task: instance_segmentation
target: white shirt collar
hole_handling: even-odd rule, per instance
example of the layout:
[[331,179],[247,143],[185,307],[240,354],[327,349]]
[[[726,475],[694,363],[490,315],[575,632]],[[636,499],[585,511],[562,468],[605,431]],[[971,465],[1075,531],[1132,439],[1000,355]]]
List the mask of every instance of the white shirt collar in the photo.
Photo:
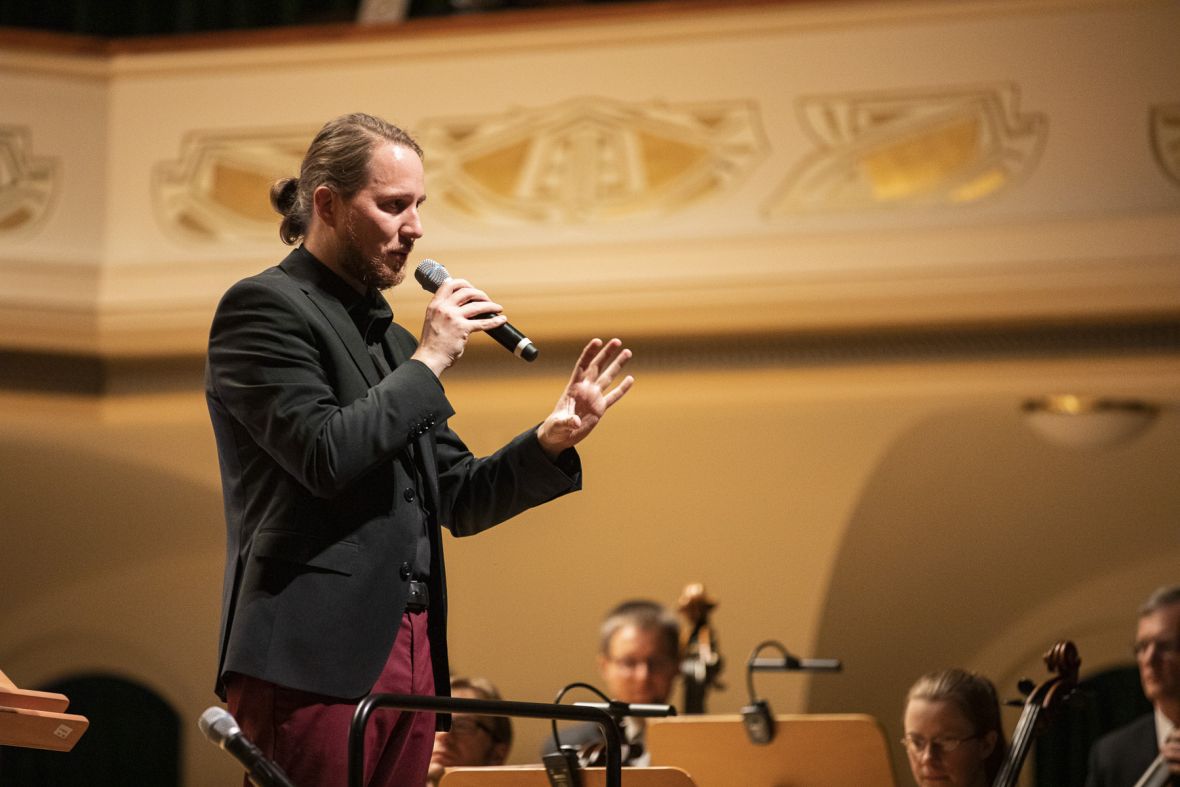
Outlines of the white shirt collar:
[[1165,742],[1176,726],[1157,706],[1154,711],[1157,742],[1157,748],[1162,749]]

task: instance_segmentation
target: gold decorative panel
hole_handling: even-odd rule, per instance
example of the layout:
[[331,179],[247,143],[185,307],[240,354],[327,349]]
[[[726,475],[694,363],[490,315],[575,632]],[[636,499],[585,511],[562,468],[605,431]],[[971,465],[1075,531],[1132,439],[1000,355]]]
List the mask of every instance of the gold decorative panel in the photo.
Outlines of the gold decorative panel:
[[656,213],[671,213],[707,197],[719,195],[750,170],[768,149],[753,104],[744,102],[675,105],[656,103],[636,105],[600,98],[578,98],[549,107],[516,110],[495,116],[429,119],[420,124],[417,135],[427,152],[428,191],[435,207],[484,224],[576,224]]
[[807,211],[837,211],[901,205],[951,205],[973,202],[991,196],[1028,175],[1036,165],[1047,136],[1047,122],[1043,114],[1018,112],[1018,90],[1013,84],[984,88],[919,92],[835,95],[803,97],[797,106],[805,129],[819,148],[794,169],[767,209],[772,217]]
[[269,188],[276,179],[297,175],[309,142],[316,133],[316,128],[294,131],[236,133],[216,132],[192,132],[185,137],[179,160],[157,163],[153,171],[152,194],[158,216],[165,228],[188,239],[212,241],[273,238],[277,236],[279,217],[269,205]]
[[1150,133],[1153,152],[1163,171],[1180,186],[1180,103],[1152,106],[1150,120]]
[[60,187],[57,159],[32,156],[31,151],[31,132],[26,128],[0,126],[0,233],[9,233],[27,229],[33,226],[47,214],[49,206]]

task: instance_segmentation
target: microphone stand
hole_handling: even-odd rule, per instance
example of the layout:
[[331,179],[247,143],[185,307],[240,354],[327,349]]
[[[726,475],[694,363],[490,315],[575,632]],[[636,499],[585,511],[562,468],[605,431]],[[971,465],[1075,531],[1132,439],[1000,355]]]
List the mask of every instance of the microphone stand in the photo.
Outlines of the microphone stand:
[[364,732],[372,712],[380,707],[417,711],[465,712],[474,714],[593,722],[599,726],[606,741],[606,787],[621,787],[621,734],[612,716],[604,710],[586,706],[398,694],[373,694],[364,698],[357,706],[350,727],[348,750],[349,787],[364,787]]

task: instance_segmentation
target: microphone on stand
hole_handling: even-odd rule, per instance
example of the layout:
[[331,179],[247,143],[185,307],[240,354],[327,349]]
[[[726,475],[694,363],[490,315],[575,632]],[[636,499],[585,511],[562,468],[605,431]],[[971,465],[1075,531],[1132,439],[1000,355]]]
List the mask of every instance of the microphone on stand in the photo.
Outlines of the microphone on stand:
[[268,758],[251,742],[245,737],[233,716],[225,710],[217,706],[211,706],[204,711],[198,721],[198,726],[207,739],[230,754],[244,766],[250,780],[257,787],[296,787],[278,765]]
[[[539,352],[538,348],[520,331],[508,322],[485,332],[513,354],[529,362],[534,361]],[[445,267],[433,260],[425,259],[416,267],[415,278],[424,289],[431,293],[436,292],[438,288],[450,275]],[[490,314],[477,315],[476,319],[483,319],[493,316]]]
[[634,703],[628,703],[612,700],[608,702],[574,702],[574,706],[589,707],[605,711],[617,720],[627,716],[636,717],[659,718],[676,715],[676,710],[673,706],[666,704]]

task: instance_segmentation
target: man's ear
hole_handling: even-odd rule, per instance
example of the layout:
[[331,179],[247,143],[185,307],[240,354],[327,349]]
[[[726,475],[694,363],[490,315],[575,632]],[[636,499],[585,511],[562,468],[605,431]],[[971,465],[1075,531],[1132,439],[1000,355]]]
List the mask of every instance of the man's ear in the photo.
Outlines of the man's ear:
[[341,205],[337,192],[325,185],[320,185],[313,191],[313,211],[326,225],[335,228],[341,215]]
[[490,751],[487,758],[487,765],[500,765],[504,764],[507,758],[509,749],[509,744],[501,742],[494,745]]

